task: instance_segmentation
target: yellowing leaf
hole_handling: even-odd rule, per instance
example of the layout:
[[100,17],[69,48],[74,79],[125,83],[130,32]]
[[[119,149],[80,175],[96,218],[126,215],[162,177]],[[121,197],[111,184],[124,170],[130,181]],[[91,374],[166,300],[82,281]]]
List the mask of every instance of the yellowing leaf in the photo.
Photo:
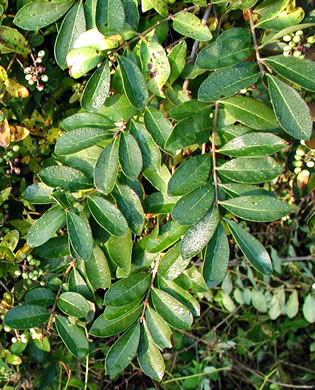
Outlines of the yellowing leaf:
[[14,80],[9,78],[6,82],[6,88],[8,93],[12,96],[18,98],[25,98],[29,96],[29,92],[27,88],[21,84]]
[[5,118],[0,124],[0,147],[1,145],[4,149],[5,148],[10,144],[11,140],[11,133],[9,125],[7,119]]
[[24,139],[29,135],[29,131],[26,127],[20,126],[8,126],[10,127],[11,135],[11,142],[16,142],[20,141]]

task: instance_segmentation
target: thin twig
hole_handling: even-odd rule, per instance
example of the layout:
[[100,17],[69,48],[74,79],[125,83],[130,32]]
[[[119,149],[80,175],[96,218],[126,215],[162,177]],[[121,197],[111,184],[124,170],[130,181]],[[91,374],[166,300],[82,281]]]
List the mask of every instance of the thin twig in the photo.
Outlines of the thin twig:
[[216,134],[218,117],[219,109],[219,101],[216,101],[215,106],[212,135],[211,144],[212,142],[211,149],[213,164],[213,176],[215,188],[215,200],[217,208],[219,208],[219,200],[218,181],[216,165],[216,153],[215,138]]
[[259,50],[259,46],[258,46],[256,34],[255,27],[253,19],[252,10],[250,9],[248,9],[249,20],[250,22],[250,27],[254,45],[256,56],[257,61],[261,75],[264,76],[265,72],[261,60],[261,58]]
[[[192,48],[190,56],[187,62],[187,63],[192,64],[193,64],[197,55],[197,51],[199,46],[200,41],[199,40],[195,40]],[[201,21],[203,25],[206,25],[209,15],[211,11],[212,5],[213,4],[209,3],[206,5],[206,9],[205,12]],[[183,86],[183,90],[188,92],[189,81],[191,81],[189,79],[185,79]]]
[[194,5],[189,7],[188,7],[174,14],[171,14],[162,20],[159,21],[149,28],[141,33],[139,33],[134,37],[128,41],[127,41],[121,45],[116,49],[112,51],[112,54],[116,54],[121,50],[127,47],[132,43],[137,40],[142,38],[156,28],[161,24],[166,21],[168,21],[172,19],[179,14],[187,12],[199,7],[199,5]]
[[140,320],[141,324],[144,320],[144,317],[146,309],[149,303],[149,299],[154,282],[157,275],[158,270],[160,263],[161,256],[159,256],[155,264],[154,268],[152,272],[151,282],[145,298],[143,305],[143,309],[140,318]]

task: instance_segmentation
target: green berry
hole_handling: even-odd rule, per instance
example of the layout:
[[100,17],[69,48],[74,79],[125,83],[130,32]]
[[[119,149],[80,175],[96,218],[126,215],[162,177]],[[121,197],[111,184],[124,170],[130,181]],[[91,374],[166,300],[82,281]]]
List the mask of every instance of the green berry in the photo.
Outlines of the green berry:
[[294,161],[293,164],[295,167],[302,167],[303,165],[303,161]]
[[286,51],[282,54],[285,56],[290,56],[292,54],[291,51]]
[[302,30],[297,30],[299,31],[296,31],[295,35],[298,36],[303,36],[303,34],[304,34]]
[[7,157],[10,159],[13,158],[14,154],[12,151],[10,151],[7,153]]
[[306,164],[307,167],[309,168],[313,168],[315,164],[315,162],[313,161],[308,161]]
[[28,274],[25,272],[22,273],[22,277],[24,280],[28,279]]
[[41,263],[40,260],[36,260],[35,263],[35,264],[37,267],[40,266]]
[[33,256],[31,254],[27,256],[26,259],[29,261],[33,259]]
[[288,45],[287,45],[283,47],[283,50],[284,52],[292,50],[290,49],[292,48]]
[[293,38],[289,35],[286,35],[282,38],[284,42],[290,42],[292,39]]
[[298,156],[304,156],[305,154],[304,150],[299,148],[297,149],[295,154]]
[[294,173],[297,174],[298,174],[303,170],[299,167],[298,167],[294,169]]
[[14,145],[12,149],[14,152],[18,152],[20,150],[20,146],[18,145]]
[[302,42],[301,41],[301,37],[299,36],[295,36],[294,35],[293,42],[298,43]]

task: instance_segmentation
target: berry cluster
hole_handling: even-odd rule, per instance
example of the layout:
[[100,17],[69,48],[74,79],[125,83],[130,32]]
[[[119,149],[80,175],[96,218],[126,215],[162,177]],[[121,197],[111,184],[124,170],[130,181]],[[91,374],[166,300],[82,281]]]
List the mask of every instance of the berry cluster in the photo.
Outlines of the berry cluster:
[[295,167],[294,172],[296,174],[302,173],[303,169],[308,171],[308,175],[310,174],[309,170],[314,168],[315,164],[315,150],[310,149],[305,146],[305,145],[302,144],[297,147],[294,158],[295,161],[291,164]]
[[36,60],[32,55],[33,59],[34,65],[24,68],[25,78],[28,82],[29,85],[34,85],[36,82],[36,87],[38,91],[43,91],[45,86],[41,84],[41,80],[43,82],[47,82],[48,80],[48,76],[42,73],[44,73],[46,69],[44,66],[38,64],[41,64],[45,55],[45,51],[41,50],[42,51],[39,51]]
[[306,52],[311,46],[315,41],[315,35],[310,35],[312,36],[306,37],[304,36],[304,32],[301,30],[299,30],[294,33],[284,35],[282,39],[285,44],[283,48],[283,55],[286,56],[290,56],[292,55],[296,57],[301,59],[305,58],[305,54]]
[[[40,268],[41,263],[40,260],[34,259],[32,255],[31,254],[27,255],[23,252],[21,255],[22,260],[24,257],[24,261],[22,273],[20,270],[15,271],[15,276],[18,276],[17,277],[21,275],[24,280],[30,279],[29,280],[37,281],[44,274],[44,270]],[[40,285],[42,286],[46,283],[44,281],[40,281]]]
[[10,145],[10,147],[6,149],[6,153],[4,155],[0,156],[0,165],[5,161],[8,166],[9,166],[5,171],[6,175],[10,175],[14,174],[19,175],[21,171],[19,167],[17,166],[20,161],[19,155],[20,147],[21,146],[14,144],[16,145]]

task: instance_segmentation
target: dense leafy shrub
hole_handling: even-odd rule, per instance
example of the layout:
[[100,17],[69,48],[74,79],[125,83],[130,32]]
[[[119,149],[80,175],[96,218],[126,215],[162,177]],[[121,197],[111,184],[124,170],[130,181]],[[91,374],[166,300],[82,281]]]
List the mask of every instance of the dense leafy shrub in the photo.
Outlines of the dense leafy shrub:
[[[252,305],[259,313],[268,313],[264,320],[275,320],[282,314],[291,319],[298,315],[299,295],[304,302],[299,324],[302,329],[315,320],[311,268],[306,264],[298,277],[304,284],[301,292],[292,287],[286,303],[284,281],[274,285],[268,283],[281,273],[279,256],[294,258],[293,234],[306,244],[301,250],[302,260],[311,260],[315,217],[311,193],[315,186],[313,129],[315,90],[313,52],[315,15],[291,1],[223,0],[210,3],[200,0],[190,2],[117,0],[19,0],[13,4],[0,0],[3,23],[0,27],[1,68],[1,184],[0,203],[3,207],[0,275],[4,292],[1,308],[4,331],[15,333],[11,347],[2,351],[0,368],[13,383],[11,368],[22,363],[20,356],[28,345],[28,354],[47,368],[30,386],[37,388],[53,387],[53,379],[65,369],[69,377],[58,384],[95,389],[88,372],[104,366],[104,352],[106,373],[113,382],[130,366],[157,381],[163,381],[168,348],[184,348],[181,339],[200,315],[200,304],[216,302],[233,316],[238,309],[235,305]],[[71,381],[69,369],[77,361],[85,365],[85,383]],[[274,237],[266,239],[260,232],[278,220],[274,233],[284,235],[285,250]],[[237,268],[237,276],[227,272],[230,259]],[[294,218],[303,221],[303,230],[294,224]],[[212,361],[209,376],[219,371]],[[235,346],[227,341],[222,349],[229,350]],[[186,389],[202,384],[193,381]],[[206,344],[214,341],[208,333]],[[222,289],[214,290],[223,280]],[[250,281],[245,281],[242,270]]]

